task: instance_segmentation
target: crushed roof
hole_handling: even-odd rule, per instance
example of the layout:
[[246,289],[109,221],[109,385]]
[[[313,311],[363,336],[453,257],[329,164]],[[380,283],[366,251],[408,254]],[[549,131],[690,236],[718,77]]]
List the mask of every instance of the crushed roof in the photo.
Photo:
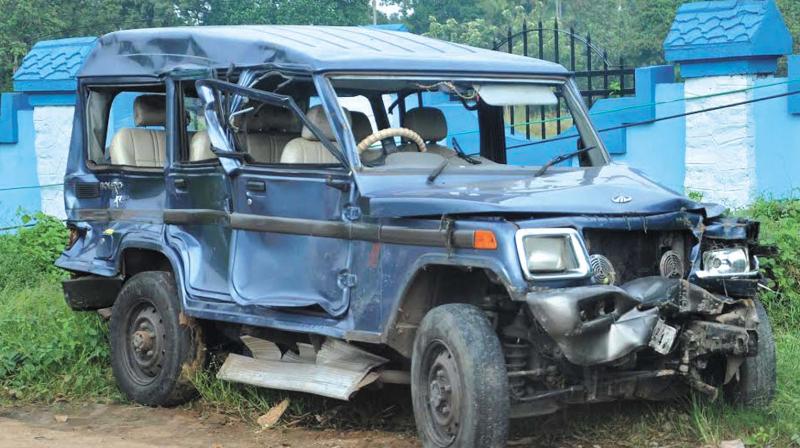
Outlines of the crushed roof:
[[185,27],[120,31],[103,36],[81,72],[81,76],[113,75],[134,74],[154,74],[188,63],[223,68],[234,64],[238,66],[269,64],[300,67],[316,72],[331,71],[429,71],[531,74],[564,74],[568,72],[562,66],[546,61],[503,53],[435,39],[404,32],[364,27],[300,26],[266,25],[262,26]]

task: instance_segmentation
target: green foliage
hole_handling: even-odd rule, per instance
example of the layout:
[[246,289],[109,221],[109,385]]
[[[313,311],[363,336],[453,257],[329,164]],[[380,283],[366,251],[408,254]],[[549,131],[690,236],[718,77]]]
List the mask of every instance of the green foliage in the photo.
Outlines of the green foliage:
[[181,16],[189,19],[193,24],[216,25],[241,24],[285,24],[344,25],[357,25],[369,23],[371,19],[371,0],[208,0],[206,1],[184,2]]
[[447,21],[452,20],[459,23],[474,20],[482,16],[482,10],[477,1],[449,0],[395,0],[386,3],[398,4],[404,13],[403,16],[404,20],[411,31],[417,33],[424,33],[428,31],[432,21],[435,21],[437,17]]
[[696,202],[702,202],[705,195],[701,192],[695,191],[689,191],[686,196],[690,199]]
[[4,400],[15,399],[33,402],[66,399],[119,399],[110,369],[107,327],[97,314],[89,313],[76,313],[69,309],[65,302],[59,285],[51,278],[36,285],[23,288],[14,287],[0,290],[0,396]]
[[118,398],[110,372],[106,325],[95,313],[74,313],[66,304],[58,281],[64,273],[53,266],[53,262],[63,249],[67,239],[67,232],[61,221],[40,213],[33,215],[21,215],[22,226],[14,233],[0,234],[0,398],[33,401],[50,401],[65,398]]
[[370,0],[74,0],[67,2],[56,2],[49,0],[0,0],[0,61],[0,88],[4,91],[11,91],[11,77],[32,45],[41,40],[69,37],[101,35],[115,30],[185,25],[260,24],[307,24],[330,25],[357,25],[369,23],[371,16]]
[[48,0],[0,0],[0,11],[4,11],[0,19],[0,87],[4,91],[11,90],[11,77],[32,45],[41,40],[68,37],[99,35],[119,29],[167,26],[187,23],[177,13],[184,4],[195,0],[75,0],[67,2],[55,2]]
[[37,285],[43,280],[56,279],[63,275],[63,271],[56,268],[53,264],[64,248],[67,241],[67,231],[65,227],[59,220],[41,213],[33,215],[21,215],[22,226],[15,232],[0,234],[0,290]]
[[761,243],[775,245],[778,249],[777,257],[761,258],[761,265],[770,280],[770,291],[763,292],[762,298],[775,325],[788,329],[796,329],[800,323],[800,273],[800,215],[800,200],[795,199],[783,200],[759,199],[744,213],[761,222]]
[[[515,32],[520,31],[523,20],[532,26],[542,20],[546,28],[552,28],[556,19],[563,30],[572,28],[582,36],[591,35],[593,44],[609,52],[612,66],[623,56],[626,65],[635,67],[663,63],[662,45],[679,6],[689,0],[529,0],[523,2],[511,0],[476,0],[465,2],[454,0],[391,0],[402,8],[401,16],[412,31],[435,37],[487,48],[491,47],[493,42],[504,40],[509,27]],[[790,30],[795,38],[795,48],[800,50],[800,3],[795,0],[778,0],[778,5]],[[531,44],[536,45],[536,38],[531,34]],[[545,55],[549,60],[552,55]]]

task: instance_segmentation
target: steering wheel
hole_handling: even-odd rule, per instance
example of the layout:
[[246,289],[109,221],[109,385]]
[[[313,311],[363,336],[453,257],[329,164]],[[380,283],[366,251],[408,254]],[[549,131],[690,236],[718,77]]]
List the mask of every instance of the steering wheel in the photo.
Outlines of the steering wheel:
[[426,152],[427,148],[425,143],[421,136],[416,132],[407,128],[388,128],[373,133],[365,138],[357,145],[359,153],[364,151],[376,142],[393,137],[401,137],[414,143],[417,147],[419,152]]

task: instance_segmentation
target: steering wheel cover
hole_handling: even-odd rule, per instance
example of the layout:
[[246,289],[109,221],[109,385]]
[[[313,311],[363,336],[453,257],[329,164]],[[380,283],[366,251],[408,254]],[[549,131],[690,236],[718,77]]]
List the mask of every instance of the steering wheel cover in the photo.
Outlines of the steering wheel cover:
[[373,133],[362,140],[357,146],[359,153],[363,152],[373,144],[387,138],[396,137],[401,137],[411,141],[415,144],[420,152],[427,152],[427,147],[421,136],[416,132],[407,128],[388,128]]

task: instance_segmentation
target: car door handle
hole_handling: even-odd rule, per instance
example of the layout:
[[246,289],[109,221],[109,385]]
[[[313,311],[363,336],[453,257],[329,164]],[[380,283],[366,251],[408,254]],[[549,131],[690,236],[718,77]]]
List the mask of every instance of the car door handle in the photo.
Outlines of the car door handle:
[[180,189],[186,189],[188,185],[188,181],[184,178],[175,178],[174,180],[174,184],[175,188]]
[[266,190],[266,185],[264,181],[248,180],[246,183],[246,188],[248,191],[257,192],[265,192]]

